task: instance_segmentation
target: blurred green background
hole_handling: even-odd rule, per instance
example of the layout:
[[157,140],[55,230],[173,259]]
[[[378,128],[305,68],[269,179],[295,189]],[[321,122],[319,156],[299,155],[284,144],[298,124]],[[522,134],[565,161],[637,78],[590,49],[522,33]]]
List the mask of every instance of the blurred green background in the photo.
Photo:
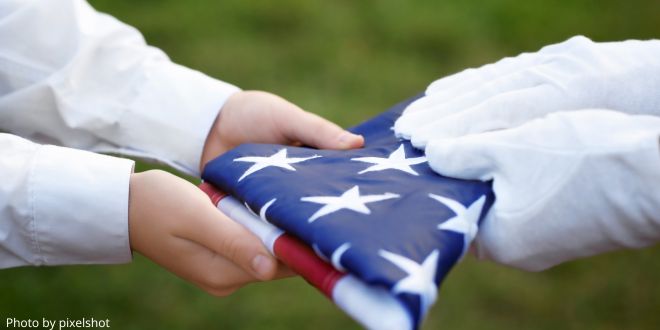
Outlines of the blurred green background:
[[[269,90],[345,126],[353,125],[418,92],[434,79],[469,67],[478,66],[581,34],[598,41],[660,37],[660,1],[568,1],[509,0],[457,1],[306,1],[300,0],[256,1],[92,0],[92,5],[140,29],[149,43],[165,50],[175,61],[248,89]],[[3,327],[6,317],[54,319],[92,317],[111,320],[112,329],[346,329],[360,328],[299,278],[249,286],[226,298],[214,298],[179,279],[138,255],[132,264],[116,266],[87,266],[13,269],[0,271],[0,315]],[[440,296],[423,329],[659,329],[660,321],[660,247],[637,251],[624,251],[569,263],[541,273],[527,273],[468,258],[455,268],[442,286]],[[140,170],[150,167],[139,163]]]

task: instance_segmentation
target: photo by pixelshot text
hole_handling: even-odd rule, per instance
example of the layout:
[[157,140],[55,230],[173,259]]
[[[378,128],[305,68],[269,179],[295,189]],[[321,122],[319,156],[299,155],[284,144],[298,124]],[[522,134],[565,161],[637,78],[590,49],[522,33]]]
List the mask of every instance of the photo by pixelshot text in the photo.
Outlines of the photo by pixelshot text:
[[56,329],[60,330],[64,329],[85,328],[110,328],[110,319],[105,319],[88,318],[74,319],[67,318],[63,319],[54,319],[52,320],[47,318],[35,319],[19,319],[11,317],[7,317],[5,324],[6,328],[27,328],[48,329],[52,330]]

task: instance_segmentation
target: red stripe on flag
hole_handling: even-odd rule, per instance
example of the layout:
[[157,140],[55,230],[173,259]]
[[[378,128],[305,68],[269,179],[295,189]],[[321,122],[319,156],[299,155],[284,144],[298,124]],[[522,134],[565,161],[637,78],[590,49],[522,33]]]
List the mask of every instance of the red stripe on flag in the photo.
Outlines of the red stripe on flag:
[[[332,300],[332,293],[336,283],[347,274],[337,270],[314,253],[314,251],[304,243],[291,235],[285,233],[275,240],[273,247],[274,252],[277,258],[295,272],[303,277],[306,281],[319,290]],[[209,196],[214,205],[217,205],[220,200],[227,196],[212,185],[208,183],[200,183],[199,188]]]
[[319,290],[331,299],[333,297],[332,293],[335,285],[345,274],[336,270],[331,265],[324,261],[315,254],[312,249],[299,240],[287,234],[283,234],[275,241],[273,249],[277,257],[284,262],[287,266],[300,275],[308,282]]
[[222,198],[226,196],[227,195],[223,193],[218,190],[212,185],[208,183],[204,182],[202,182],[198,187],[205,193],[208,195],[214,205],[217,205]]

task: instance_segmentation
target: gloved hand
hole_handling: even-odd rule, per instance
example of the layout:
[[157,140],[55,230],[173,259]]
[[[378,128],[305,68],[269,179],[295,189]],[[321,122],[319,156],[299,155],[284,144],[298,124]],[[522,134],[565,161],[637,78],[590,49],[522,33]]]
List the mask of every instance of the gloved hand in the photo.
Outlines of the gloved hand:
[[647,246],[660,240],[660,116],[631,115],[605,110],[582,110],[574,112],[557,112],[515,128],[428,142],[426,153],[430,166],[441,175],[466,179],[492,180],[496,199],[480,229],[476,242],[478,256],[526,270],[538,271],[568,260],[593,255],[618,248]]
[[395,124],[395,131],[398,136],[410,139],[416,147],[423,148],[430,139],[448,138],[475,133],[518,126],[534,118],[542,117],[551,112],[592,108],[605,108],[633,114],[647,114],[660,115],[660,40],[595,43],[582,36],[572,38],[562,43],[545,47],[536,53],[526,53],[475,69],[470,69],[434,82],[426,89],[426,96],[411,104]]

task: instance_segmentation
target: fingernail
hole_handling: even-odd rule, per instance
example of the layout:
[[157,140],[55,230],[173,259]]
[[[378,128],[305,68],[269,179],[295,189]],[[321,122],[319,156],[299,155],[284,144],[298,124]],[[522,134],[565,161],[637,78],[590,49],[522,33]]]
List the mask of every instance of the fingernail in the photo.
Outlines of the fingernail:
[[356,135],[347,131],[344,131],[339,137],[339,143],[343,146],[347,146],[351,145],[351,140],[352,140],[358,137],[358,135]]
[[260,254],[253,258],[252,263],[252,267],[258,278],[263,279],[267,278],[271,272],[271,270],[274,266],[274,262],[270,258]]

